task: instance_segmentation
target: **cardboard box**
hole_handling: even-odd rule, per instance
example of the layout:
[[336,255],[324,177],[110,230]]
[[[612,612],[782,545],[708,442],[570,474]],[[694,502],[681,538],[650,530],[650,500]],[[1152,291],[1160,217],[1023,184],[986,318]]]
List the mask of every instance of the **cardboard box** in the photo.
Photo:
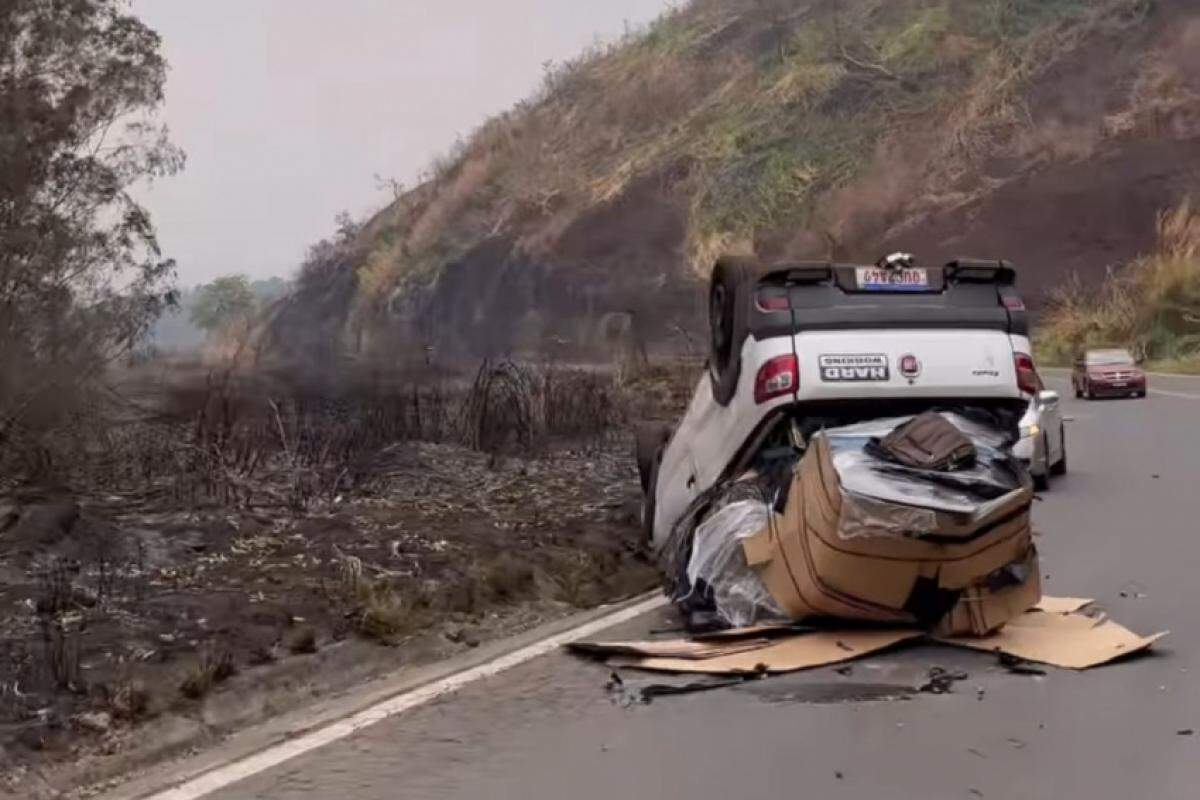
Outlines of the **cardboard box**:
[[[843,490],[827,436],[817,435],[796,469],[783,513],[775,516],[766,528],[742,543],[747,562],[757,569],[769,592],[794,620],[827,617],[885,623],[915,624],[936,629],[941,635],[988,634],[1035,605],[1040,599],[1038,564],[1030,525],[1031,487],[1023,486],[989,504],[982,515],[965,515],[930,509],[922,511],[930,526],[918,535],[881,525],[873,535],[862,534],[863,502],[870,504],[870,516],[886,518],[890,508],[898,520],[912,517],[913,507],[852,495]],[[998,574],[1008,572],[1008,581],[998,581]],[[1014,582],[1013,573],[1024,577]]]

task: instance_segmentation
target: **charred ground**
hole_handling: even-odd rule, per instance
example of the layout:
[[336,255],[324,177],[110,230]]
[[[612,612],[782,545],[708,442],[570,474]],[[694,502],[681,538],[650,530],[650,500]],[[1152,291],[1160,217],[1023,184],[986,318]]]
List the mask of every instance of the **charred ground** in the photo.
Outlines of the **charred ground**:
[[578,609],[638,593],[654,585],[655,571],[643,552],[630,424],[649,415],[671,414],[687,394],[690,369],[617,377],[610,372],[486,362],[478,371],[351,376],[335,396],[279,376],[182,366],[129,369],[100,409],[45,443],[39,480],[27,473],[0,486],[2,641],[0,727],[8,785],[18,792],[79,785],[206,741],[291,704],[405,665],[438,659]]

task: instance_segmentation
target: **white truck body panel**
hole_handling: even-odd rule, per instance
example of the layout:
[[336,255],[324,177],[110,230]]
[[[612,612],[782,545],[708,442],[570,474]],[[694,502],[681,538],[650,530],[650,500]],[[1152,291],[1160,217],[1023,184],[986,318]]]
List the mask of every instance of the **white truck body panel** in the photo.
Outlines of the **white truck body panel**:
[[[842,400],[952,399],[959,400],[1021,400],[1014,361],[1015,353],[1030,353],[1028,338],[993,330],[886,329],[866,330],[810,331],[760,340],[748,337],[741,352],[742,368],[734,398],[727,407],[715,402],[707,372],[699,382],[688,408],[662,454],[656,486],[652,542],[656,550],[665,543],[674,524],[698,496],[715,485],[732,465],[733,459],[771,412],[782,406]],[[773,358],[794,353],[799,361],[799,386],[795,393],[760,404],[755,402],[754,389],[758,369]],[[907,356],[915,357],[919,366],[915,374],[903,375],[900,361]],[[886,377],[876,368],[871,364],[886,364]],[[871,356],[864,360],[846,356]],[[869,366],[837,366],[857,363]]]

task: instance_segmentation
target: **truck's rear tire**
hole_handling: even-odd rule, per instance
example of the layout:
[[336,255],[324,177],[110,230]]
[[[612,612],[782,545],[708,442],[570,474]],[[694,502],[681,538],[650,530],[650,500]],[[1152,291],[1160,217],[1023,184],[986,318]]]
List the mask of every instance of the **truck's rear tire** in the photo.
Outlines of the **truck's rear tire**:
[[1042,449],[1044,466],[1046,471],[1040,474],[1034,473],[1033,476],[1034,487],[1036,491],[1041,492],[1048,491],[1050,484],[1050,469],[1051,471],[1048,437],[1044,432],[1041,437],[1041,445]]
[[642,530],[647,546],[653,545],[654,537],[654,526],[656,514],[656,490],[660,461],[655,459],[650,468],[642,504]]
[[709,307],[710,341],[709,366],[715,400],[721,405],[728,405],[735,395],[741,372],[741,351],[749,332],[749,318],[753,296],[753,286],[760,272],[759,264],[753,257],[722,256],[714,267],[710,284]]
[[651,486],[652,472],[658,461],[662,449],[669,437],[670,432],[667,426],[648,424],[640,426],[636,432],[635,455],[641,485],[644,493],[648,493]]

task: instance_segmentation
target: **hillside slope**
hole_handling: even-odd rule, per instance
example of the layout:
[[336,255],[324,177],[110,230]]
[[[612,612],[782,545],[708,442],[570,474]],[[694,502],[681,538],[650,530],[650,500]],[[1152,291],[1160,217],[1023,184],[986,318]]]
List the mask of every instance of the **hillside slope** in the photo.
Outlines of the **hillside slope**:
[[903,247],[930,261],[963,254],[1011,257],[1022,267],[1022,288],[1033,301],[1074,273],[1091,282],[1154,244],[1156,215],[1200,185],[1200,7],[1188,0],[695,0],[635,36],[550,71],[538,95],[488,123],[437,165],[430,180],[367,223],[336,262],[300,291],[278,323],[341,335],[336,349],[395,357],[398,342],[474,356],[519,350],[566,357],[628,337],[662,346],[687,346],[702,320],[701,281],[717,252],[752,249],[764,256],[873,259],[886,249]]

